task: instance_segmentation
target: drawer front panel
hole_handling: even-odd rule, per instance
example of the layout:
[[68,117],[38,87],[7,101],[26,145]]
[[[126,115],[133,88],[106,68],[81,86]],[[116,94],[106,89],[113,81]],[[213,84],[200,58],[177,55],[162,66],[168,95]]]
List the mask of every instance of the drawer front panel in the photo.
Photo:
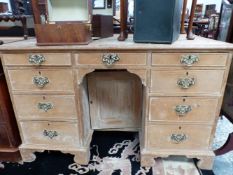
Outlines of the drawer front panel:
[[206,122],[212,124],[215,120],[216,111],[218,104],[218,99],[216,98],[199,98],[183,97],[185,98],[179,97],[155,97],[150,99],[149,121],[168,121],[173,122],[171,121],[182,122]]
[[8,70],[8,73],[10,81],[12,88],[13,91],[31,91],[35,92],[54,91],[59,91],[72,92],[74,91],[73,80],[73,75],[72,70],[21,70]]
[[71,119],[77,119],[75,100],[74,96],[65,96],[61,95],[57,96],[49,95],[44,96],[40,95],[14,95],[14,102],[16,107],[18,118],[24,120],[37,120],[58,119],[66,120]]
[[[114,65],[146,65],[147,55],[146,53],[116,53],[119,58],[120,59],[112,64]],[[103,56],[106,55],[107,55],[108,58],[108,55],[104,53],[80,53],[75,55],[77,65],[106,65],[106,62],[103,62]]]
[[166,71],[160,70],[161,71],[152,70],[151,75],[151,92],[157,93],[168,94],[182,94],[187,95],[191,93],[197,93],[201,94],[206,93],[215,95],[217,94],[218,95],[221,91],[223,80],[224,74],[224,70],[192,70],[188,71],[182,70],[174,70],[176,71],[168,70],[164,70]]
[[3,55],[4,64],[10,66],[41,66],[39,65],[48,66],[71,66],[71,54],[69,53],[29,53],[27,54],[7,54]]
[[150,125],[148,126],[147,127],[147,144],[149,149],[191,149],[189,148],[196,149],[208,149],[211,133],[212,126],[192,125]]
[[59,122],[40,122],[36,121],[38,122],[20,122],[20,123],[22,130],[23,135],[24,143],[29,144],[40,144],[54,146],[66,146],[64,145],[71,146],[75,146],[79,143],[78,134],[78,125],[77,123]]
[[228,55],[227,53],[153,53],[152,56],[152,65],[155,66],[226,66],[227,59]]

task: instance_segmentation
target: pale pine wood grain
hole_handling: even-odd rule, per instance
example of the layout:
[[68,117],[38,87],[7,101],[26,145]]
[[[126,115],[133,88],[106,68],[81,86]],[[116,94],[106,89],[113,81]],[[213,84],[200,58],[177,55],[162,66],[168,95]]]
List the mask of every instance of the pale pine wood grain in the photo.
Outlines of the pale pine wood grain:
[[[13,91],[22,91],[41,92],[51,92],[55,91],[65,92],[63,91],[70,92],[74,92],[73,79],[73,74],[72,70],[65,70],[61,69],[53,70],[50,69],[46,70],[42,70],[28,69],[26,70],[8,70],[8,73]],[[49,83],[42,88],[37,87],[33,82],[33,77],[37,77],[35,76],[41,76],[46,77],[49,79]]]
[[27,54],[7,54],[3,55],[3,58],[5,65],[10,66],[33,66],[37,67],[37,66],[30,63],[29,60],[29,56],[31,55],[35,55],[39,54],[44,56],[45,60],[45,62],[40,65],[47,66],[71,66],[71,54],[69,53],[29,53]]
[[[224,70],[177,70],[171,71],[173,70],[166,71],[168,70],[160,71],[152,70],[151,73],[151,91],[156,93],[169,94],[178,94],[182,95],[197,94],[207,94],[220,95],[223,81],[224,74]],[[177,85],[177,81],[181,78],[185,78],[187,77],[194,78],[195,82],[195,84],[191,87],[187,89],[183,89],[181,88]]]
[[[119,66],[126,65],[146,65],[146,53],[131,53],[113,52],[115,53],[119,56],[120,60],[113,65],[115,65]],[[83,53],[75,54],[76,62],[77,65],[103,65],[102,58],[104,54],[109,53],[107,52],[100,53],[96,52],[98,53]]]
[[87,76],[88,83],[88,87],[90,104],[90,111],[92,127],[93,129],[114,128],[137,128],[141,122],[142,102],[142,85],[140,79],[134,75],[124,71],[117,72],[95,72]]
[[194,67],[198,66],[205,67],[203,66],[213,67],[226,66],[227,59],[228,55],[227,53],[153,53],[152,56],[152,65],[155,66],[181,66],[185,67],[185,65],[182,65],[180,61],[182,57],[183,56],[190,55],[194,55],[198,56],[199,60],[198,62],[193,64]]
[[[204,122],[210,124],[214,124],[215,120],[214,116],[216,112],[214,109],[216,109],[218,105],[218,98],[190,97],[151,97],[150,100],[150,106],[149,121],[153,121],[174,122],[199,122],[203,123]],[[185,115],[184,116],[180,116],[176,113],[175,109],[177,105],[186,105],[191,106],[192,110]]]
[[[62,121],[71,120],[76,120],[78,119],[76,109],[75,98],[74,96],[62,95],[14,95],[14,99],[19,120],[64,120]],[[42,110],[38,108],[38,103],[48,103],[52,104],[52,108],[47,111]]]
[[[151,150],[162,149],[171,149],[175,150],[177,149],[181,149],[185,152],[185,149],[190,149],[190,148],[194,150],[196,149],[201,150],[208,150],[209,142],[209,140],[211,136],[211,130],[212,126],[210,125],[189,125],[179,124],[175,125],[153,124],[149,124],[147,127],[148,132],[147,149]],[[186,140],[178,144],[172,142],[170,138],[172,134],[184,134],[188,137],[187,138]]]
[[[78,145],[79,144],[78,131],[78,124],[74,122],[70,123],[71,122],[55,122],[37,121],[35,122],[29,121],[27,122],[20,122],[20,125],[22,129],[23,135],[23,139],[25,144],[31,144],[38,145],[34,147],[40,148],[39,147],[39,145],[47,145],[48,148],[58,145],[69,146],[69,145],[74,147]],[[43,135],[44,130],[51,131],[55,131],[57,132],[57,136],[51,139],[48,137]]]

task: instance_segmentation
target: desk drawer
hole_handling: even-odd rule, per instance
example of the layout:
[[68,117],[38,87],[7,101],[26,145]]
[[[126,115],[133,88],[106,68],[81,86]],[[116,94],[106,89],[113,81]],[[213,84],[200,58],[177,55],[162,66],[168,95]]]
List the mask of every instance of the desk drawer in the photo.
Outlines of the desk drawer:
[[155,66],[209,66],[226,66],[227,59],[228,55],[227,53],[153,53],[152,56],[152,65]]
[[224,70],[173,70],[152,70],[151,73],[151,92],[157,93],[168,94],[173,94],[177,95],[178,94],[187,95],[195,93],[196,94],[209,94],[218,95],[221,91],[223,80],[224,74]]
[[147,143],[148,149],[190,149],[191,148],[195,150],[196,149],[208,149],[211,133],[212,126],[200,125],[157,125],[149,124],[146,129],[147,135]]
[[215,120],[216,111],[218,104],[218,99],[216,98],[208,98],[188,97],[152,97],[154,98],[150,98],[149,121],[159,121],[180,122],[205,122],[211,124],[213,124]]
[[[145,53],[115,53],[119,59],[119,60],[113,63],[113,65],[117,65],[121,66],[126,65],[140,65],[138,66],[146,65],[147,61],[147,54]],[[113,58],[112,53],[80,53],[75,55],[77,65],[106,65],[103,61],[103,56],[105,55],[108,59]]]
[[75,100],[74,96],[54,95],[14,95],[14,102],[18,116],[19,119],[26,120],[46,120],[53,119],[68,120],[70,119],[77,120],[77,116],[76,109]]
[[72,92],[74,91],[73,78],[73,74],[72,70],[66,70],[62,69],[58,70],[52,69],[54,70],[30,70],[27,69],[23,70],[8,70],[8,73],[10,81],[12,88],[13,91],[25,91],[30,92],[28,91],[36,92],[40,92],[53,91],[51,92],[57,91],[68,92]]
[[77,146],[79,142],[78,136],[79,138],[78,129],[78,124],[73,122],[74,123],[64,122],[41,122],[37,121],[35,122],[20,122],[21,127],[24,141],[24,143],[29,144],[39,144],[55,146],[63,146],[61,145],[68,146]]
[[69,53],[29,53],[27,54],[4,54],[3,56],[4,64],[8,66],[41,66],[39,65],[46,66],[71,66],[71,54]]

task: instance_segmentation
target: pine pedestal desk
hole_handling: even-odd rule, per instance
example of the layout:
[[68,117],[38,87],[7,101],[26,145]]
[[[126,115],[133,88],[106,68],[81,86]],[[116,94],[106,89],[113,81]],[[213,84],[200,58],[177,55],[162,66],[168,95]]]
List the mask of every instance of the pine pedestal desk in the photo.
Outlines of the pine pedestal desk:
[[81,164],[87,164],[89,160],[90,141],[95,130],[138,131],[140,136],[141,160],[141,166],[152,166],[155,157],[167,157],[171,155],[181,155],[199,159],[198,166],[203,169],[211,169],[214,156],[211,147],[220,110],[232,56],[233,45],[199,37],[192,41],[187,40],[183,34],[174,44],[135,44],[130,36],[126,42],[119,42],[115,37],[94,41],[88,45],[64,46],[36,46],[35,39],[2,45],[0,49],[1,59],[6,77],[22,141],[20,152],[24,161],[32,161],[36,158],[34,153],[46,150],[57,150],[74,155],[74,160]]

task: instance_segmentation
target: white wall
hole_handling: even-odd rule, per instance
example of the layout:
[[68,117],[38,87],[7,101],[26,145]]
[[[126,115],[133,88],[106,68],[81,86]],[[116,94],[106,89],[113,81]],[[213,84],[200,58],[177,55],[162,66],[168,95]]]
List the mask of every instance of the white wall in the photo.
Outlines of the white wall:
[[[109,15],[113,15],[113,8],[108,8],[107,7],[107,1],[105,5],[106,6],[105,9],[93,9],[93,14],[98,14]],[[113,7],[113,3],[112,6]]]
[[93,9],[93,14],[100,14],[109,15],[113,15],[113,8],[106,8],[104,9]]
[[[209,4],[216,4],[216,8],[217,12],[221,12],[220,11],[222,0],[197,0],[197,4],[203,4],[203,15],[205,12],[205,6]],[[190,11],[191,8],[192,0],[188,0],[188,4],[187,7]]]

